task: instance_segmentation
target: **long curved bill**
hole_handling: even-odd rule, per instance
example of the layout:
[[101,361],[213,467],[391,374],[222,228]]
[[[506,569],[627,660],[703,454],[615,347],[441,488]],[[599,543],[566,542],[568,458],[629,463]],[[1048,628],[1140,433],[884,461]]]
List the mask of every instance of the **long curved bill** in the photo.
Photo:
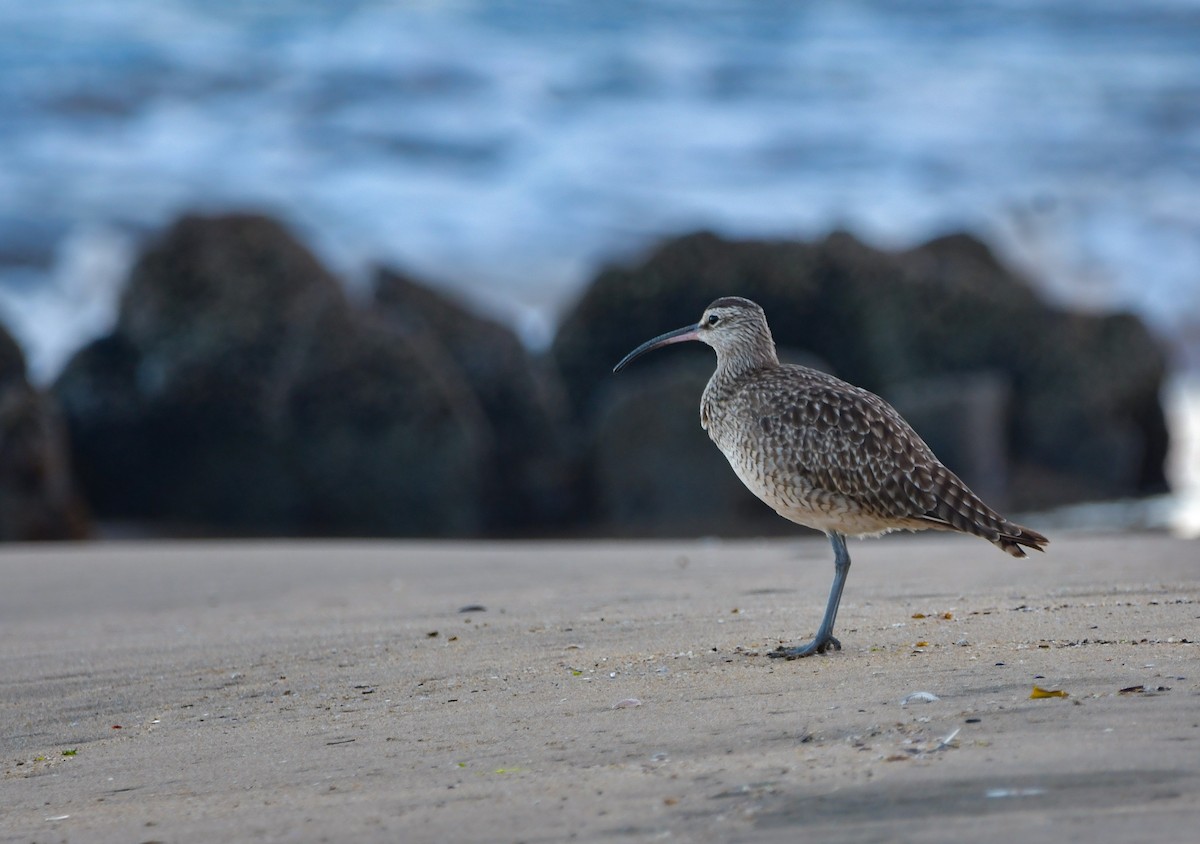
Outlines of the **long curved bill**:
[[698,339],[700,328],[700,324],[693,324],[658,336],[640,345],[623,358],[613,369],[614,373],[618,372],[635,359],[648,352],[666,345]]

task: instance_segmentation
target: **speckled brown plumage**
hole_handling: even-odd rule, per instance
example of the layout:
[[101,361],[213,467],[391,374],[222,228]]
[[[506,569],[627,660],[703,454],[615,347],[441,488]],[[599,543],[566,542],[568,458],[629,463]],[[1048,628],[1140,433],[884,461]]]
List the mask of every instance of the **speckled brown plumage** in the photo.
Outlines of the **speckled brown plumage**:
[[825,618],[815,640],[804,647],[781,650],[780,655],[794,658],[840,646],[831,631],[850,559],[842,537],[878,535],[896,529],[957,531],[982,537],[1015,557],[1025,557],[1025,547],[1041,550],[1048,540],[1040,534],[1005,519],[980,500],[953,472],[946,468],[896,410],[878,396],[826,374],[800,366],[780,364],[763,310],[756,303],[733,296],[713,301],[698,323],[647,341],[617,365],[617,371],[640,354],[670,343],[697,339],[715,348],[718,365],[701,398],[700,422],[746,486],[785,519],[826,532],[834,544],[836,576]]
[[1021,546],[1038,547],[1046,538],[1006,520],[980,500],[955,474],[945,467],[897,411],[876,395],[819,372],[799,366],[775,364],[731,376],[719,367],[704,393],[701,405],[702,424],[749,489],[786,519],[814,528],[854,536],[873,535],[896,529],[941,529],[973,534],[989,540],[1016,557],[1026,556]]

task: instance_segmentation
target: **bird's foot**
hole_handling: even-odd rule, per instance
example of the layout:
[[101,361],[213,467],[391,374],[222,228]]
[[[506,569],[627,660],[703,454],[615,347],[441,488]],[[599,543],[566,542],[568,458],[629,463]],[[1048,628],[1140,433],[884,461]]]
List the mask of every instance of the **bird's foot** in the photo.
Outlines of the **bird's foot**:
[[807,644],[788,648],[781,646],[766,655],[771,658],[779,658],[792,660],[820,653],[825,653],[828,649],[841,650],[841,642],[831,635],[822,639],[815,639]]

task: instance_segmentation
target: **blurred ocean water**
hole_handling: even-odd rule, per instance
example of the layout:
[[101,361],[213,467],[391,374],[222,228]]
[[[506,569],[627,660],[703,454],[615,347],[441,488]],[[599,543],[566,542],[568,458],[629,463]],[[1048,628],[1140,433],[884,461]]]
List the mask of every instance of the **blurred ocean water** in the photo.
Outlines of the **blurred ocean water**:
[[261,209],[284,218],[351,282],[361,284],[371,262],[391,262],[447,286],[515,324],[534,346],[547,340],[556,318],[601,261],[630,255],[661,236],[704,226],[732,234],[816,236],[842,226],[882,246],[903,246],[951,229],[977,231],[1038,279],[1049,297],[1099,308],[1133,308],[1183,350],[1200,347],[1200,0],[1024,0],[888,2],[881,0],[618,0],[608,3],[460,0],[239,0],[0,0],[0,315],[23,342],[38,380],[51,379],[71,351],[106,328],[115,313],[116,289],[140,240],[186,210]]

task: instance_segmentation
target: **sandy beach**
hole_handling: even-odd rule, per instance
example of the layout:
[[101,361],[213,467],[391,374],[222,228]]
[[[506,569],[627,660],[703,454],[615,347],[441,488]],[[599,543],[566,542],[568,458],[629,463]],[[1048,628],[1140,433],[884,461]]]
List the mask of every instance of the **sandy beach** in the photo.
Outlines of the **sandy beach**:
[[[976,539],[908,535],[850,544],[854,561],[837,625],[843,651],[793,662],[766,659],[769,650],[811,636],[820,618],[833,571],[825,540],[526,543],[299,542],[94,544],[5,548],[0,560],[0,842],[414,841],[1184,841],[1200,821],[1200,546],[1163,536],[1055,536],[1048,554],[1015,561]],[[1030,699],[1034,686],[1068,695]]]

